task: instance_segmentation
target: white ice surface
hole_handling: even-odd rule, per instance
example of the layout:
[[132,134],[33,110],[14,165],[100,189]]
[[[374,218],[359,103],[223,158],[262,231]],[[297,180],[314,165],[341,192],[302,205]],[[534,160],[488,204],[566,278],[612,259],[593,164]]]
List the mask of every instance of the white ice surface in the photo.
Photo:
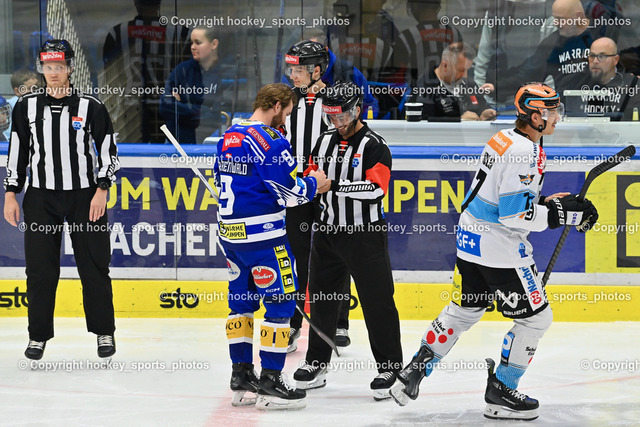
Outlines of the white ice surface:
[[[262,413],[254,408],[232,408],[229,388],[230,364],[225,334],[225,319],[117,319],[117,351],[111,369],[88,369],[88,362],[97,363],[95,336],[86,332],[83,318],[56,318],[56,337],[48,342],[44,357],[33,370],[23,355],[27,342],[26,318],[0,318],[0,425],[81,426],[213,426],[224,425],[257,426],[301,426],[330,425],[334,426],[413,425],[509,425],[513,423],[487,420],[482,416],[486,371],[482,365],[486,356],[498,360],[503,335],[511,326],[506,322],[481,322],[464,335],[445,359],[447,369],[438,371],[422,382],[420,397],[403,408],[391,401],[374,402],[368,385],[377,373],[371,365],[372,358],[363,321],[351,321],[351,344],[336,361],[343,366],[327,376],[327,387],[308,392],[306,410]],[[529,423],[517,422],[516,425],[598,426],[613,425],[640,426],[640,322],[611,323],[554,323],[539,345],[537,353],[518,390],[540,400],[540,419]],[[402,338],[405,362],[409,361],[418,346],[427,321],[402,321]],[[291,377],[306,351],[307,331],[305,327],[298,350],[287,358],[285,372]],[[46,372],[62,362],[70,369]],[[181,364],[183,369],[172,370],[172,366]],[[143,371],[135,371],[142,364]]]

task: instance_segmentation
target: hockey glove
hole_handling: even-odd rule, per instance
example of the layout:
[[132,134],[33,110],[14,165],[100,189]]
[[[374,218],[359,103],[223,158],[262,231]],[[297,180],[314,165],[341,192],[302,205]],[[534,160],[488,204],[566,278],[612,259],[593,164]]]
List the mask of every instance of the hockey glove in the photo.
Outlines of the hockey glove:
[[546,203],[548,210],[548,227],[552,229],[567,225],[574,225],[579,232],[586,232],[595,224],[598,218],[598,214],[594,205],[587,199],[581,201],[574,195],[570,195],[560,198],[555,198]]

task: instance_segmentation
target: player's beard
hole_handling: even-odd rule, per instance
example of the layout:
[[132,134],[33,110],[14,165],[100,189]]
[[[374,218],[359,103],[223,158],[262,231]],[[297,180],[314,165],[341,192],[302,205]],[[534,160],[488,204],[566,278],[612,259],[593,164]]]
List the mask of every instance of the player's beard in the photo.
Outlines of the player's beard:
[[285,121],[284,116],[284,111],[281,111],[278,115],[274,116],[270,124],[270,127],[274,128],[278,128],[283,125]]

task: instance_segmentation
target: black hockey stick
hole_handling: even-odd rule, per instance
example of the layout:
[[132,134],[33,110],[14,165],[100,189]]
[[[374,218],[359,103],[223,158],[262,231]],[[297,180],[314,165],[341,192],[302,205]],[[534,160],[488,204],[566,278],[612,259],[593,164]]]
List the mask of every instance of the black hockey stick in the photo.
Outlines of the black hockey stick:
[[303,317],[308,323],[312,329],[316,332],[321,339],[331,347],[339,358],[340,354],[335,343],[314,324],[306,313],[296,303],[296,309],[300,312]]
[[[630,145],[601,163],[597,165],[589,171],[578,197],[579,201],[584,199],[589,187],[594,180],[603,173],[613,168],[619,164],[629,159],[635,154],[636,150],[635,146]],[[571,226],[566,225],[556,246],[543,276],[542,283],[545,286],[554,267],[560,252],[568,236]]]

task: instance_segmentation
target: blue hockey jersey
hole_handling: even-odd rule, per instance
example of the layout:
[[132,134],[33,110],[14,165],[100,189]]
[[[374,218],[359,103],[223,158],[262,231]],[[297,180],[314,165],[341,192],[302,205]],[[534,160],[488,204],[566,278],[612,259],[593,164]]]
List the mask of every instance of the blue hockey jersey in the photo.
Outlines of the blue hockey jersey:
[[285,208],[308,202],[315,196],[317,185],[315,178],[296,178],[297,164],[292,152],[290,143],[276,130],[261,122],[249,121],[236,124],[226,131],[223,139],[217,143],[217,161],[214,167],[217,188],[220,198],[218,212],[220,239],[224,245],[233,244],[233,250],[250,250],[283,244],[286,240],[285,219]]

